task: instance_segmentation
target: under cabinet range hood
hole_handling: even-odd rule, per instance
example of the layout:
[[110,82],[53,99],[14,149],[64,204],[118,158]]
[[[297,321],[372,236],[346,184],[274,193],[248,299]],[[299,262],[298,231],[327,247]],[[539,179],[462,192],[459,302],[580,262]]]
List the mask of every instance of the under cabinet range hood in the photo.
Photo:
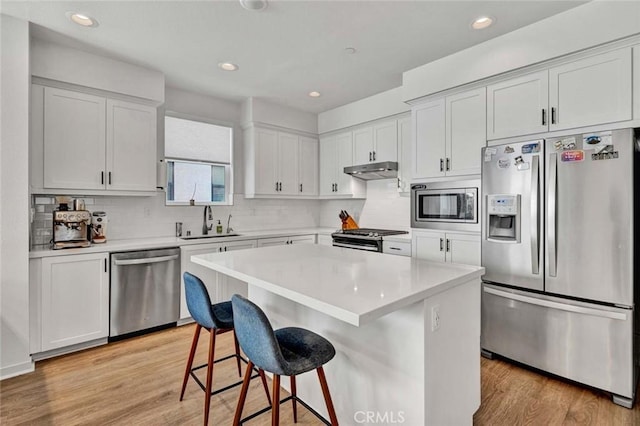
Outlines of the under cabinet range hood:
[[385,179],[392,178],[397,178],[398,174],[398,162],[385,161],[387,162],[372,163],[347,167],[344,168],[344,173],[348,174],[354,177],[365,180]]

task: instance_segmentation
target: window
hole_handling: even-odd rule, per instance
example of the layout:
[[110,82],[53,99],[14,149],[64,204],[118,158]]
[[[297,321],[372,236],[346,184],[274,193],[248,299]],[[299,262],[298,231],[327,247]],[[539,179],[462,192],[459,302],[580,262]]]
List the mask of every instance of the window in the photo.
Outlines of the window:
[[167,169],[166,205],[187,205],[191,204],[204,205],[233,205],[232,192],[232,150],[233,128],[205,122],[171,116],[165,116],[165,158]]

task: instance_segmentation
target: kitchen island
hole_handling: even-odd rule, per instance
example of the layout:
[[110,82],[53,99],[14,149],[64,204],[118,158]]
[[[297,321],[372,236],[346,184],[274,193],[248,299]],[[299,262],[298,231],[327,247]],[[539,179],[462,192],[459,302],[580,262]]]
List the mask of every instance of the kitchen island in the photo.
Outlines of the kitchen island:
[[[423,260],[319,245],[273,247],[193,256],[191,261],[248,283],[248,297],[263,309],[275,328],[297,326],[313,330],[330,340],[336,348],[336,357],[324,367],[340,424],[390,424],[425,425],[472,424],[472,416],[480,404],[480,277],[485,271],[481,267],[431,262]],[[326,417],[326,410],[315,374],[306,374],[297,379],[298,395]]]

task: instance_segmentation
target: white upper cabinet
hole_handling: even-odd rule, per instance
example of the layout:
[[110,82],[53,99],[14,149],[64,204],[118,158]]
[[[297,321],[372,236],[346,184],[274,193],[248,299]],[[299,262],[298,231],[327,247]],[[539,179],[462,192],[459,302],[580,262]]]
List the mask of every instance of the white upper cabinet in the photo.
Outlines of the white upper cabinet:
[[626,48],[590,57],[549,69],[549,99],[551,110],[550,130],[558,130],[612,122],[628,120],[632,119],[632,87],[631,48]]
[[106,99],[100,97],[64,90],[46,87],[44,93],[44,188],[105,189],[105,166],[106,154],[105,147],[106,135],[105,131]]
[[477,174],[481,173],[481,150],[486,144],[486,92],[485,87],[447,97],[446,102],[446,145],[445,174],[448,176]]
[[640,45],[635,45],[633,48],[633,63],[632,67],[633,71],[633,86],[634,90],[633,97],[634,101],[633,110],[633,118],[636,120],[640,120]]
[[413,134],[413,147],[412,151],[414,154],[411,167],[413,179],[429,178],[430,177],[443,175],[444,159],[446,155],[445,124],[445,98],[415,106],[412,110]]
[[402,193],[408,193],[410,190],[410,185],[412,177],[412,172],[411,168],[413,155],[411,150],[412,142],[412,125],[411,117],[407,117],[398,120],[397,124],[398,138],[398,157],[399,161],[398,182],[398,191]]
[[577,60],[545,70],[497,83],[487,87],[487,139],[496,139],[624,121],[632,119],[632,55],[631,48],[625,48]]
[[352,132],[346,132],[342,133],[320,138],[320,196],[326,197],[333,196],[338,196],[344,199],[344,196],[359,197],[363,196],[366,186],[362,181],[353,178],[349,175],[344,173],[344,168],[353,165],[353,145]]
[[132,190],[153,191],[156,187],[156,160],[157,132],[156,128],[157,114],[156,108],[118,100],[107,99],[107,167],[107,188],[114,190]]
[[545,70],[491,85],[487,87],[487,139],[496,139],[547,131],[547,124],[549,120],[548,103],[548,72]]
[[96,96],[78,92],[48,87],[34,86],[34,92],[43,94],[44,98],[42,103],[37,99],[33,104],[32,129],[38,129],[32,137],[32,155],[41,160],[33,167],[42,167],[42,178],[39,170],[32,170],[32,184],[37,189],[87,190],[95,195],[104,190],[129,192],[140,191],[156,191],[157,111],[154,107]]
[[397,153],[398,147],[397,120],[396,119],[378,123],[374,125],[357,129],[353,131],[354,160],[353,164],[360,165],[369,163],[389,161],[398,161]]
[[486,95],[485,88],[480,88],[415,106],[412,110],[414,137],[413,152],[415,153],[412,166],[413,179],[479,174],[481,165],[480,158],[480,150],[486,143]]
[[318,192],[318,143],[316,139],[291,133],[257,127],[253,127],[245,132],[246,150],[246,168],[245,191],[247,197],[263,196],[278,197],[317,196]]
[[299,141],[299,194],[307,196],[318,196],[319,164],[318,140],[313,138],[300,136]]

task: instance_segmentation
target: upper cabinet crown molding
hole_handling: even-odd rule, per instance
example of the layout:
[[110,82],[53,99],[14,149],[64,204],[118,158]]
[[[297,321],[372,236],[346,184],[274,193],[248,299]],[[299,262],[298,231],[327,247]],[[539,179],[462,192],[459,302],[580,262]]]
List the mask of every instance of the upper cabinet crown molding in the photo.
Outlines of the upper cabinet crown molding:
[[156,193],[157,111],[155,107],[56,88],[32,85],[31,110],[31,193],[61,193],[92,195],[106,194],[129,195],[151,195]]

